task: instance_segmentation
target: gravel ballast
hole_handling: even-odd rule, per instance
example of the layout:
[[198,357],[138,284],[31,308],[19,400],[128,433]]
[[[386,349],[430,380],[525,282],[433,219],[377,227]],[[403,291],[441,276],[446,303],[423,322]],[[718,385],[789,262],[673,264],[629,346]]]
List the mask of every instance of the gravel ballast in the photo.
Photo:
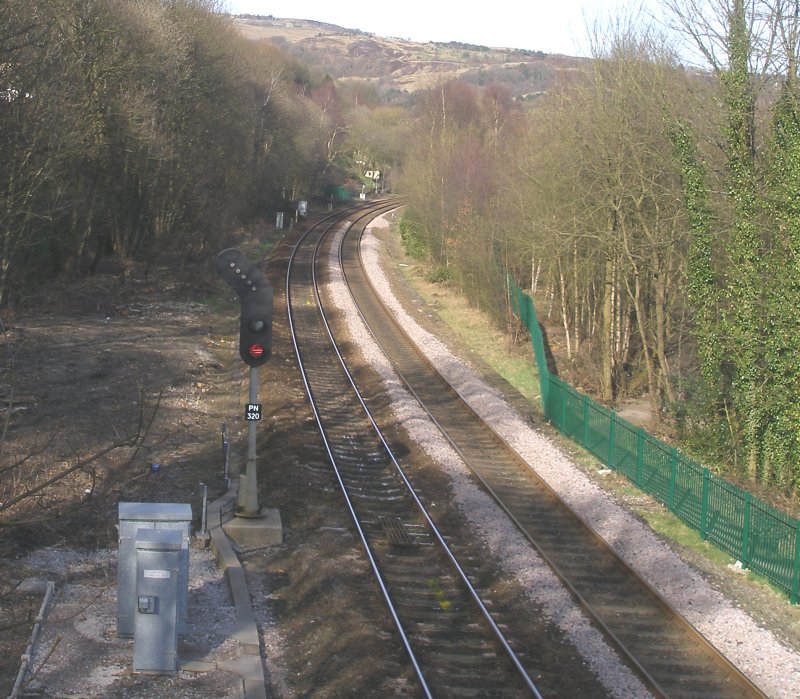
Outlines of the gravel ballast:
[[[438,339],[421,327],[396,298],[384,268],[380,239],[368,232],[362,242],[363,260],[375,289],[403,327],[451,385],[455,387],[481,417],[489,423],[532,467],[617,553],[772,699],[797,699],[800,695],[800,655],[713,588],[702,575],[671,550],[643,523],[619,505],[546,436],[529,425],[478,373],[456,356]],[[532,603],[542,607],[572,641],[612,695],[622,697],[648,696],[646,690],[626,669],[565,592],[552,573],[491,500],[468,480],[466,468],[400,383],[364,325],[345,290],[335,259],[331,259],[331,294],[346,317],[351,334],[376,372],[381,373],[397,416],[414,440],[436,459],[452,481],[453,490],[479,536],[489,545],[499,565],[513,572],[530,593]],[[389,227],[389,220],[384,217],[373,222],[371,230]]]

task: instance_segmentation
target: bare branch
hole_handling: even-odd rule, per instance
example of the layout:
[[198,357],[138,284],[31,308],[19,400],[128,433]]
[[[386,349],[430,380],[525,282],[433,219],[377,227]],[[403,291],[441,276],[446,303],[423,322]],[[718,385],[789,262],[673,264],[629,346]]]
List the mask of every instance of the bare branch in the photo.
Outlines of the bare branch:
[[[27,454],[21,459],[14,463],[0,469],[0,476],[6,473],[21,467],[30,459],[36,456],[38,456],[46,452],[53,444],[59,435],[55,434],[50,437],[46,444],[39,449],[33,451]],[[4,440],[0,440],[0,444],[2,444]]]

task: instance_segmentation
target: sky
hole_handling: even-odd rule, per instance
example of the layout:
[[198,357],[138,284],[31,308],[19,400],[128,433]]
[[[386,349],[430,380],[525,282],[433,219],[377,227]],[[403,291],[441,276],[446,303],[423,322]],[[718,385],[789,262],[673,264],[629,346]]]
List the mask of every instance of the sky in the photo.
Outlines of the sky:
[[[440,0],[389,0],[366,2],[323,0],[222,0],[231,14],[254,14],[288,18],[317,20],[386,37],[400,38],[420,42],[446,42],[453,41],[495,47],[526,49],[577,56],[589,56],[590,50],[586,28],[599,18],[603,19],[632,3],[621,0],[496,0],[488,2],[444,2]],[[655,0],[646,0],[646,4],[656,5]]]

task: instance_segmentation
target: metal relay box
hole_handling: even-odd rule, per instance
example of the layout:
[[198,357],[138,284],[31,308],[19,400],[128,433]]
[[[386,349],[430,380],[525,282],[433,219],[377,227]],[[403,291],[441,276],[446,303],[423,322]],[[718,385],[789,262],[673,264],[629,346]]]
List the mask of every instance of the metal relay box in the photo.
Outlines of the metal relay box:
[[120,502],[118,507],[119,511],[119,548],[117,604],[117,635],[121,637],[132,637],[135,632],[135,612],[137,608],[136,591],[136,552],[135,543],[138,530],[169,530],[178,531],[181,536],[181,562],[178,607],[178,633],[182,633],[187,617],[188,595],[189,543],[192,515],[191,506],[186,503],[150,503]]
[[182,593],[181,576],[183,547],[182,531],[175,529],[138,529],[135,541],[135,559],[134,640],[133,671],[148,673],[174,673],[178,668],[177,643],[179,615],[179,600]]

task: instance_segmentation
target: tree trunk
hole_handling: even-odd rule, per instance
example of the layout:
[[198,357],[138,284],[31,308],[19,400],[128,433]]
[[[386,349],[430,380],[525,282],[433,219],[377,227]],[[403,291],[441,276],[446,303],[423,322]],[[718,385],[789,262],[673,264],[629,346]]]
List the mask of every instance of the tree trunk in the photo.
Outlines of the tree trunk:
[[654,277],[655,297],[656,353],[660,371],[660,391],[665,395],[670,403],[674,403],[675,398],[670,379],[670,372],[666,350],[667,324],[666,302],[667,296],[667,274],[661,265],[656,261]]
[[608,257],[605,263],[602,322],[601,350],[602,354],[601,363],[601,396],[604,401],[612,402],[614,397],[613,384],[613,372],[614,368],[613,355],[614,340],[613,335],[614,325],[613,321],[614,307],[613,301],[614,281],[614,262]]
[[561,298],[562,322],[565,332],[567,358],[571,361],[573,356],[569,323],[569,306],[567,298],[567,288],[560,257],[558,260],[558,268],[560,292]]

